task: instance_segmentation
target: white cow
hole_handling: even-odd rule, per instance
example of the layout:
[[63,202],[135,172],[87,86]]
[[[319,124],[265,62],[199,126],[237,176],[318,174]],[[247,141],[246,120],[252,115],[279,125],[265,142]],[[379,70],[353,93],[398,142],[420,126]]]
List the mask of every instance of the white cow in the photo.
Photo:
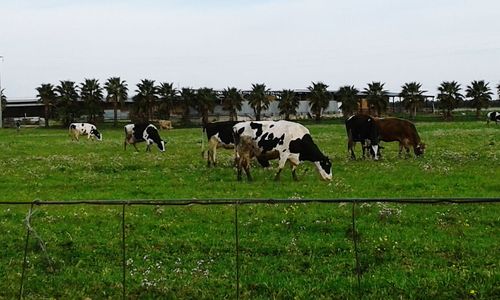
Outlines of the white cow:
[[317,169],[323,180],[331,180],[332,176],[332,165],[330,159],[322,153],[313,141],[308,129],[302,125],[297,123],[281,120],[283,121],[250,121],[238,123],[233,126],[234,139],[236,147],[236,153],[238,160],[238,180],[241,180],[242,168],[244,168],[249,180],[251,179],[248,160],[254,157],[262,159],[279,159],[279,165],[275,180],[279,180],[281,172],[288,160],[291,163],[293,180],[297,180],[296,173],[296,169],[299,164],[304,161],[309,161],[313,162]]
[[100,141],[102,141],[102,137],[101,133],[97,130],[95,125],[88,123],[71,123],[69,126],[69,133],[73,141],[74,140],[79,140],[79,136],[82,135],[87,135],[89,140],[90,139],[94,139],[94,138]]

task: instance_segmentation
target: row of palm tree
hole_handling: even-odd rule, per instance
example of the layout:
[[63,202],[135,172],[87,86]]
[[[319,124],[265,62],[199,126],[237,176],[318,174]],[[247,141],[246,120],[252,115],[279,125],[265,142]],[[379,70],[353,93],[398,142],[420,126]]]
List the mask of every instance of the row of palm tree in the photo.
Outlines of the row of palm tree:
[[[299,96],[294,91],[285,89],[274,94],[265,84],[252,84],[251,92],[245,93],[234,87],[228,87],[219,93],[210,88],[193,89],[189,88],[175,89],[172,83],[162,82],[157,85],[154,80],[145,79],[136,85],[135,95],[131,98],[134,103],[133,114],[137,120],[151,120],[157,117],[169,119],[176,104],[182,108],[182,118],[185,123],[189,121],[190,109],[195,109],[200,113],[203,123],[207,123],[209,114],[214,111],[217,101],[221,101],[222,108],[227,111],[231,120],[237,120],[237,112],[241,110],[245,99],[253,110],[255,120],[261,120],[262,112],[268,109],[272,101],[277,100],[280,113],[287,120],[296,113],[299,105]],[[128,97],[128,83],[119,77],[111,77],[101,86],[97,79],[85,79],[79,86],[72,81],[60,81],[59,85],[43,84],[36,88],[39,101],[43,103],[45,108],[45,125],[48,126],[49,117],[54,114],[65,126],[82,115],[86,115],[89,122],[95,123],[103,113],[103,102],[113,103],[114,125],[117,125],[118,111]],[[385,83],[377,82],[368,83],[366,88],[361,92],[353,86],[343,86],[335,93],[327,91],[328,85],[321,82],[312,82],[307,97],[314,119],[320,122],[322,113],[329,106],[329,101],[334,98],[341,103],[341,108],[344,115],[349,116],[359,111],[362,99],[366,99],[369,114],[384,115],[389,107],[388,91],[384,89]],[[467,87],[463,96],[461,85],[454,81],[444,81],[438,88],[437,98],[446,118],[452,118],[452,112],[465,98],[469,98],[479,118],[481,108],[488,107],[493,95],[488,83],[482,80],[472,82]],[[405,109],[410,112],[410,117],[415,117],[418,110],[425,104],[425,92],[419,82],[410,82],[403,85],[399,94]],[[500,83],[497,88],[500,95]],[[2,98],[6,97],[2,90]]]
[[[344,115],[348,116],[356,113],[359,107],[360,97],[366,99],[368,106],[369,114],[372,108],[377,115],[381,115],[386,112],[389,104],[388,92],[384,88],[384,83],[376,82],[371,82],[360,95],[359,91],[353,86],[341,86],[336,94],[336,100],[342,103],[341,107]],[[452,118],[452,111],[457,108],[462,101],[464,101],[464,96],[461,92],[461,85],[454,81],[444,81],[439,85],[437,98],[439,101],[440,107],[445,112],[443,116],[447,119]],[[403,84],[401,91],[398,95],[401,99],[405,109],[410,112],[410,118],[416,117],[417,110],[423,106],[425,102],[425,93],[428,91],[422,90],[422,84],[415,82],[411,82]],[[478,81],[473,81],[465,88],[465,97],[469,99],[472,107],[476,109],[476,117],[479,118],[481,109],[489,106],[493,93],[488,83],[483,80]],[[497,91],[500,97],[500,83],[497,87]]]

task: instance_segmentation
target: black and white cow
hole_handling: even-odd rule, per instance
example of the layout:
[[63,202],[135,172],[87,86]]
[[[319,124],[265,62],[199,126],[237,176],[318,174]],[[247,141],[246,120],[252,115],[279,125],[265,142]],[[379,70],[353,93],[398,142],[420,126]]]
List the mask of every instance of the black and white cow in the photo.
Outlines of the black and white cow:
[[275,180],[279,180],[281,172],[288,160],[291,164],[293,180],[297,180],[296,169],[299,164],[304,161],[310,161],[314,163],[323,180],[331,180],[332,176],[332,165],[330,159],[322,153],[313,141],[308,129],[300,124],[288,121],[280,120],[282,121],[252,121],[242,122],[234,125],[233,129],[238,165],[238,180],[241,180],[242,169],[244,169],[249,180],[252,180],[249,167],[249,161],[252,157],[268,159],[279,159],[278,173],[276,173]]
[[352,159],[355,159],[354,148],[356,142],[360,142],[362,146],[363,157],[365,157],[365,148],[371,148],[369,152],[370,152],[375,160],[378,160],[379,152],[379,131],[374,119],[370,116],[366,115],[354,115],[349,117],[345,122],[348,140],[348,150],[350,153]]
[[494,121],[497,125],[499,121],[500,123],[500,112],[495,111],[489,112],[488,112],[486,116],[487,116],[487,123],[488,125],[490,121]]
[[[216,166],[216,154],[217,148],[232,149],[234,148],[234,140],[232,128],[238,121],[224,121],[222,122],[218,122],[208,123],[203,126],[203,132],[205,132],[208,140],[208,145],[207,166],[210,167],[211,165]],[[206,152],[203,150],[202,155]]]
[[166,151],[165,141],[161,139],[157,128],[153,124],[145,123],[141,123],[137,124],[128,124],[124,126],[125,132],[125,136],[124,147],[125,151],[127,144],[132,144],[137,151],[136,143],[146,141],[147,145],[146,151],[150,151],[150,147],[152,144],[156,144],[159,150],[162,152]]
[[82,135],[87,135],[89,140],[90,139],[94,139],[94,138],[100,141],[102,140],[102,136],[100,132],[97,130],[95,125],[88,123],[71,123],[69,126],[69,133],[73,141],[74,140],[79,140],[79,136]]
[[[233,126],[240,122],[236,121],[223,121],[219,122],[215,122],[209,123],[203,126],[203,132],[205,132],[207,136],[208,141],[207,160],[207,166],[210,167],[211,165],[216,166],[216,153],[218,148],[230,149],[234,149]],[[260,165],[264,167],[269,167],[270,165],[269,161],[263,158],[258,158]],[[202,154],[204,157],[205,152],[203,149]]]

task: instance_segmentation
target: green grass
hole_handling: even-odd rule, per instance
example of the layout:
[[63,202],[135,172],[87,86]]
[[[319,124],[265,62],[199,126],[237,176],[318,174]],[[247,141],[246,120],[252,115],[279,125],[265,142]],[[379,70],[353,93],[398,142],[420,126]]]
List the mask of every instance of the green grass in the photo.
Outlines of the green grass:
[[[334,122],[320,125],[308,124],[316,144],[332,159],[334,176],[331,182],[320,181],[313,164],[306,163],[298,168],[300,182],[293,182],[288,167],[282,173],[281,182],[272,181],[275,171],[254,166],[252,171],[255,182],[236,182],[236,171],[231,167],[232,151],[219,150],[219,167],[208,169],[201,155],[201,130],[192,128],[160,132],[167,142],[167,152],[144,153],[145,144],[138,145],[141,151],[123,150],[122,129],[103,128],[104,141],[100,143],[84,140],[72,142],[64,129],[24,129],[18,134],[13,130],[0,130],[0,201],[108,199],[150,199],[273,198],[277,199],[375,197],[500,197],[500,126],[486,126],[484,122],[423,122],[416,125],[428,149],[425,156],[418,159],[398,158],[396,143],[385,144],[382,161],[360,160],[353,161],[348,158],[344,126]],[[360,297],[370,299],[394,298],[415,299],[494,299],[500,294],[499,281],[500,206],[496,204],[433,205],[362,204],[356,209],[360,254],[361,288],[358,292],[352,238],[350,205],[300,204],[288,205],[246,205],[239,208],[241,275],[241,299],[343,299]],[[214,299],[235,297],[234,206],[147,207],[129,205],[126,209],[127,261],[127,295],[131,298]],[[121,298],[121,207],[105,206],[36,206],[32,224],[46,248],[44,252],[36,238],[30,238],[24,296],[29,299],[50,298]],[[26,231],[23,222],[29,206],[0,205],[0,299],[16,298],[19,291]]]

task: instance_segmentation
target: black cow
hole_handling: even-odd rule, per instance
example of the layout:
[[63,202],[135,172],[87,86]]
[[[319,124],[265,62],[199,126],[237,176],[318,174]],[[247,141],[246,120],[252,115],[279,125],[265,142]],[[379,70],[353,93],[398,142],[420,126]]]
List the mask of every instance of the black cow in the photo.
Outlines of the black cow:
[[353,150],[356,142],[360,142],[362,146],[363,157],[365,157],[365,148],[371,148],[369,152],[370,152],[375,160],[378,160],[379,152],[379,131],[374,119],[370,116],[366,115],[353,115],[346,120],[345,123],[348,139],[348,151],[350,151],[352,160],[356,158]]
[[488,112],[486,116],[487,116],[487,123],[488,125],[490,121],[494,121],[497,125],[499,121],[500,123],[500,112],[495,111],[489,112]]
[[147,141],[147,146],[146,151],[150,151],[150,147],[153,143],[156,144],[160,151],[163,152],[166,150],[165,141],[161,139],[157,128],[153,124],[145,123],[141,123],[137,124],[128,124],[124,126],[125,132],[125,136],[124,147],[125,151],[127,144],[132,144],[137,151],[136,143]]

